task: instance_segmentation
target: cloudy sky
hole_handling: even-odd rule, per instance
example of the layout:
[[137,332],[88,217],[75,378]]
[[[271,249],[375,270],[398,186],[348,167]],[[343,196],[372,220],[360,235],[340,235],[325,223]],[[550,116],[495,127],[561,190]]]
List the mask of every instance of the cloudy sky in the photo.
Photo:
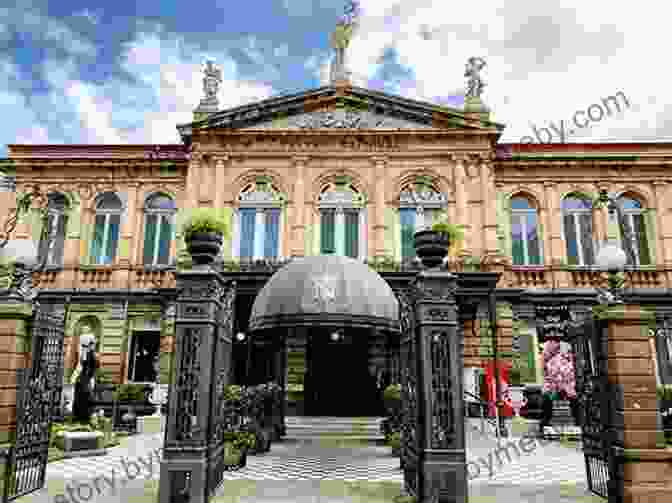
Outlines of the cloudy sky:
[[[4,7],[18,2],[0,0],[0,157],[7,155],[7,143],[178,143],[175,125],[189,121],[202,93],[200,68],[205,57],[213,57],[224,71],[219,101],[223,109],[283,93],[305,90],[324,84],[331,55],[328,38],[343,8],[344,0],[189,0],[113,0],[21,0],[21,7]],[[486,59],[484,99],[493,111],[493,118],[507,126],[501,142],[519,142],[525,135],[540,141],[618,141],[672,139],[671,73],[665,59],[652,63],[669,45],[668,7],[657,0],[618,3],[595,0],[565,0],[560,4],[525,0],[454,2],[442,0],[362,0],[362,24],[351,45],[349,58],[355,84],[416,99],[461,106],[465,84],[464,67],[469,56],[481,56]],[[569,135],[572,116],[593,106],[592,118],[604,117]],[[612,108],[609,116],[601,100],[620,92],[621,113]],[[533,128],[548,127],[551,122],[564,134],[534,135]]]

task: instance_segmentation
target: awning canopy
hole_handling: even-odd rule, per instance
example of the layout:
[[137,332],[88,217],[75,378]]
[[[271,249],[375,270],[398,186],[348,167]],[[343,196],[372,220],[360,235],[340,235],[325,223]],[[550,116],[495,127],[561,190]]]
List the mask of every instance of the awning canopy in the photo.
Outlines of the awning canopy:
[[399,304],[393,290],[379,274],[360,261],[346,257],[334,256],[315,256],[295,259],[272,276],[256,297],[252,309],[249,326],[251,331],[282,327],[288,328],[302,326],[375,328],[395,332],[399,332]]

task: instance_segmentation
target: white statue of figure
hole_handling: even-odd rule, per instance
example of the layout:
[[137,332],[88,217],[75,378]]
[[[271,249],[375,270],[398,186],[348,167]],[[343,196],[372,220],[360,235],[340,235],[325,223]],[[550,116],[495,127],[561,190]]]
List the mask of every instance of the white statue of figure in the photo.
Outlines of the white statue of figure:
[[92,395],[95,384],[95,374],[98,366],[98,362],[96,356],[96,339],[90,327],[83,327],[80,337],[79,363],[73,375],[72,381],[75,385],[73,407],[73,414],[78,422],[88,424],[91,415]]
[[360,10],[359,2],[354,0],[349,0],[346,5],[344,13],[339,20],[331,38],[331,43],[336,52],[335,58],[332,62],[331,73],[331,80],[333,81],[345,76],[346,68],[345,53],[350,44],[354,32],[358,25]]
[[486,65],[485,59],[478,57],[470,57],[466,66],[465,75],[463,75],[468,78],[466,98],[479,98],[481,95],[485,85],[481,77],[480,72]]
[[213,60],[207,60],[204,68],[203,87],[206,99],[215,99],[219,89],[219,86],[222,82],[222,73],[220,69],[215,67]]

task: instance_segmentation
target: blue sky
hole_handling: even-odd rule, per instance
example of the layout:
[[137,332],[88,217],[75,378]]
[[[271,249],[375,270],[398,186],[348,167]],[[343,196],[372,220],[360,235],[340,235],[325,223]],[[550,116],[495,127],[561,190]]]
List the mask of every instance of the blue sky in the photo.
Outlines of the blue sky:
[[[0,0],[0,109],[5,120],[0,122],[0,156],[7,155],[7,143],[177,143],[175,124],[188,122],[202,94],[200,68],[205,57],[214,57],[223,72],[224,81],[220,89],[220,106],[225,108],[283,93],[317,87],[326,80],[331,52],[328,38],[344,6],[344,0],[231,0],[197,1],[58,0],[17,3]],[[464,85],[464,66],[469,56],[478,55],[487,59],[485,100],[493,111],[494,119],[507,125],[502,141],[518,141],[533,129],[569,120],[573,113],[620,91],[628,98],[628,108],[596,122],[567,141],[652,139],[672,136],[668,72],[658,69],[654,47],[667,47],[664,5],[644,0],[631,7],[605,2],[564,1],[562,7],[542,6],[538,2],[493,0],[453,8],[444,0],[362,0],[362,23],[354,38],[348,56],[356,84],[412,98],[460,106]],[[650,16],[654,7],[660,15]]]

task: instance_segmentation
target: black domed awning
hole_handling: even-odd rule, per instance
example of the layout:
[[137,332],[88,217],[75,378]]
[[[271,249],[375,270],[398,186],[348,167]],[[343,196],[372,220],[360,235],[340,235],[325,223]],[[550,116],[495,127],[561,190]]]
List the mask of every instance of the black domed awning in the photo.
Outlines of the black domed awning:
[[251,331],[282,327],[288,328],[302,326],[375,328],[395,332],[399,332],[399,305],[393,290],[379,274],[360,261],[346,257],[334,256],[316,256],[296,259],[275,273],[258,294],[253,305],[249,325]]

